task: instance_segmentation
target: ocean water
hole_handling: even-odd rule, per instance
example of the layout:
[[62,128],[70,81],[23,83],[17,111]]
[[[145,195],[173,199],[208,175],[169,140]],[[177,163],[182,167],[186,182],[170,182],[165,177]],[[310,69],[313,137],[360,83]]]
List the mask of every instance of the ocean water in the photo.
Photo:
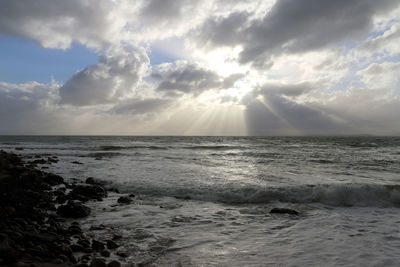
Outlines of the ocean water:
[[[21,154],[29,161],[32,155],[57,156],[60,162],[43,166],[67,178],[81,178],[94,177],[109,182],[108,186],[117,187],[121,193],[132,193],[137,195],[132,205],[115,205],[117,194],[111,194],[110,198],[102,202],[92,202],[93,216],[81,221],[87,229],[92,225],[103,225],[104,229],[95,233],[106,237],[116,231],[122,234],[123,249],[129,254],[126,263],[146,263],[165,266],[399,266],[400,255],[400,138],[396,137],[133,137],[23,136],[19,137],[1,136],[0,149]],[[270,210],[275,207],[284,207],[299,210],[300,216],[269,214]]]

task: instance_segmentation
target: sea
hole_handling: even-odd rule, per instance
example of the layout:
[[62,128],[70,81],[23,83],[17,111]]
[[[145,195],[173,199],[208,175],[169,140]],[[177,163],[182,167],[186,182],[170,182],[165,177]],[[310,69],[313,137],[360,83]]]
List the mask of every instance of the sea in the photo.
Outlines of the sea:
[[[60,160],[56,163],[38,166],[72,180],[93,177],[105,181],[108,187],[117,188],[120,194],[112,193],[103,202],[90,202],[92,215],[80,221],[84,228],[97,230],[94,234],[104,237],[118,232],[122,237],[119,242],[127,257],[122,260],[127,266],[137,264],[153,266],[400,266],[400,137],[213,137],[115,136],[0,136],[0,149],[19,154],[28,162],[36,155],[45,158],[55,155]],[[128,205],[119,205],[116,200],[121,194],[134,194],[134,201]],[[286,208],[298,211],[299,215],[269,213],[274,208]]]

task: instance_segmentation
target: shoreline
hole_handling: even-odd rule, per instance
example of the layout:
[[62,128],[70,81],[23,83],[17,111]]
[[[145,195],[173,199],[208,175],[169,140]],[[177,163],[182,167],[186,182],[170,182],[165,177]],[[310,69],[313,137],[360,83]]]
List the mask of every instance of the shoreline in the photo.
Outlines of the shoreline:
[[[123,250],[117,250],[120,246],[117,241],[122,237],[116,233],[111,239],[94,238],[91,230],[97,229],[82,230],[79,219],[90,216],[91,209],[85,203],[89,201],[101,201],[108,196],[108,192],[100,181],[90,177],[85,180],[68,182],[63,177],[35,168],[37,163],[41,164],[46,160],[37,156],[33,161],[24,162],[20,156],[1,150],[0,155],[0,266],[7,266],[100,266],[119,267],[127,255]],[[126,196],[121,194],[117,200],[120,205],[131,203],[133,196]],[[57,162],[57,157],[48,157],[47,162]]]

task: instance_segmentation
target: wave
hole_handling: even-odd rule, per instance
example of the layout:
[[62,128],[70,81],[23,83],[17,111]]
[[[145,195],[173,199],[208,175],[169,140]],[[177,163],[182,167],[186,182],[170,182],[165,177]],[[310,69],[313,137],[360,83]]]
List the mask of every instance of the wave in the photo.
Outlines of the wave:
[[181,148],[185,149],[202,150],[200,149],[208,150],[230,150],[239,149],[243,149],[243,146],[239,146],[223,145],[202,145],[198,146],[186,146]]
[[134,146],[101,146],[100,145],[99,150],[106,151],[112,151],[125,150],[138,149],[142,149],[159,150],[166,150],[170,147],[162,146],[156,146],[152,145],[148,146],[144,145],[136,145]]
[[105,146],[100,146],[98,150],[107,151],[127,150],[134,149],[142,149],[159,150],[178,149],[199,150],[229,150],[238,149],[242,149],[244,148],[240,146],[220,145],[210,145],[188,146],[178,146],[148,145],[141,145],[127,146],[123,146],[107,145]]
[[319,185],[307,185],[280,187],[270,187],[262,188],[254,186],[250,186],[237,188],[219,188],[217,187],[209,188],[147,188],[133,187],[136,193],[167,196],[185,199],[192,199],[204,201],[219,202],[229,204],[258,204],[274,202],[299,203],[308,204],[315,203],[319,203],[332,206],[341,206],[345,207],[352,206],[400,206],[400,185],[359,184],[321,184]]
[[97,152],[95,153],[89,153],[85,155],[85,157],[102,158],[104,157],[109,158],[119,156],[125,155],[123,153],[115,152]]

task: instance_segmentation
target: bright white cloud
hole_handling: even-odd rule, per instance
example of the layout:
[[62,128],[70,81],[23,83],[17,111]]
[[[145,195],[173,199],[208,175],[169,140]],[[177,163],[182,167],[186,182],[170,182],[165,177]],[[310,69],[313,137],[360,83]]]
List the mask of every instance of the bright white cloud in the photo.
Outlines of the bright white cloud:
[[146,52],[142,49],[135,50],[118,47],[109,51],[106,55],[101,55],[98,63],[74,74],[60,89],[61,104],[68,104],[80,106],[87,105],[106,104],[133,94],[139,83],[140,83],[148,68],[149,62]]

